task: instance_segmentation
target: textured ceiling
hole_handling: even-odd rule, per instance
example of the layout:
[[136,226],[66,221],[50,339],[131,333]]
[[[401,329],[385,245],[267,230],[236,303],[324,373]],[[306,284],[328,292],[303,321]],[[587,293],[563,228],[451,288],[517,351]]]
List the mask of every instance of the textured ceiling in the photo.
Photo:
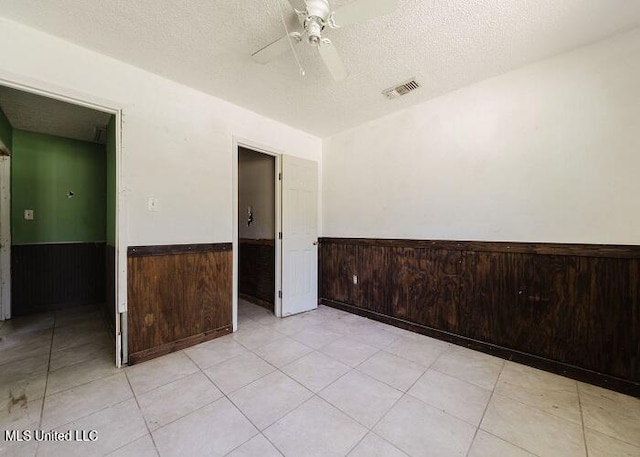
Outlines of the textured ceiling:
[[[288,53],[265,65],[254,63],[250,57],[252,53],[284,34],[279,11],[282,4],[288,24],[293,28],[297,23],[290,6],[282,0],[82,0],[2,0],[1,15],[191,86],[319,136],[327,136],[480,80],[602,39],[640,25],[640,0],[400,0],[400,7],[395,13],[327,33],[341,52],[350,73],[346,80],[335,83],[311,47],[303,43],[297,46],[307,76],[301,78],[292,54]],[[381,90],[416,76],[422,88],[400,99],[389,101],[381,95]],[[345,4],[350,0],[335,0],[336,7]]]
[[24,130],[80,140],[94,142],[95,128],[106,126],[110,118],[109,114],[38,95],[17,90],[0,85],[0,106],[14,129]]

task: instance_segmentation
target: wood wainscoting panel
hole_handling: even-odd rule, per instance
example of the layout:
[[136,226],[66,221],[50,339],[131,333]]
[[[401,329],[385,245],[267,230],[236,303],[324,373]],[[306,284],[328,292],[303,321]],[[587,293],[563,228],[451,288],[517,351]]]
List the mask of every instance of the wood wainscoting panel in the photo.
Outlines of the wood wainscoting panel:
[[129,363],[136,363],[232,332],[232,252],[230,243],[219,244],[130,247],[128,251],[128,337]]
[[43,312],[73,306],[105,303],[105,243],[57,243],[51,244],[15,245],[11,246],[12,315],[17,316],[35,312]]
[[[391,323],[519,361],[640,396],[640,247],[560,244],[323,238],[320,242],[319,289],[321,302]],[[358,284],[352,279],[358,275]]]
[[238,291],[241,297],[249,301],[259,305],[273,312],[274,308],[275,286],[275,240],[271,239],[253,239],[239,238],[238,269]]
[[116,295],[116,248],[106,243],[105,250],[105,299],[103,309],[107,323],[112,334],[115,334]]

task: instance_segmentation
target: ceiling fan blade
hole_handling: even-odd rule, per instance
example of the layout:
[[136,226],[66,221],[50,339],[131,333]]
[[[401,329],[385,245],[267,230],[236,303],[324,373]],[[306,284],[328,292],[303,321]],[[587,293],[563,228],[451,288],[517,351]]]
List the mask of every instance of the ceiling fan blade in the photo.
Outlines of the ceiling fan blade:
[[398,7],[398,0],[357,0],[336,10],[333,15],[334,24],[339,27],[358,22],[363,22],[378,16],[391,13]]
[[307,7],[306,2],[305,0],[288,0],[290,4],[295,10],[303,12],[306,11]]
[[252,54],[253,60],[259,63],[264,64],[268,62],[292,48],[288,40],[293,40],[294,44],[297,44],[301,39],[299,34],[292,33],[292,34],[284,36]]
[[336,81],[340,81],[344,79],[348,76],[348,72],[336,48],[331,41],[327,39],[323,39],[318,49],[322,59]]

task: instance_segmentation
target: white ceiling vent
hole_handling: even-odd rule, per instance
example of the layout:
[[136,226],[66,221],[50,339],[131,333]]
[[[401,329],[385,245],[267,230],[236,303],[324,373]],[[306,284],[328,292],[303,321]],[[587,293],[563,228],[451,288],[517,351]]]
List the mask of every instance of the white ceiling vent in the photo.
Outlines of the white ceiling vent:
[[387,98],[391,99],[395,99],[421,87],[421,85],[413,77],[413,79],[391,88],[387,89],[382,92]]

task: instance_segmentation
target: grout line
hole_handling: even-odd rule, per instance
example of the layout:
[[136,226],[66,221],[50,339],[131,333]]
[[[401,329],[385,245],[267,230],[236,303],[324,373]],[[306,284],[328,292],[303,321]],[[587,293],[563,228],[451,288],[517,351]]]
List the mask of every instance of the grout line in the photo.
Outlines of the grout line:
[[[201,372],[209,381],[223,396],[219,398],[213,402],[209,403],[201,408],[199,408],[186,414],[180,418],[172,422],[174,422],[193,413],[194,412],[207,406],[220,400],[224,398],[256,429],[258,433],[252,436],[244,442],[235,447],[229,451],[226,455],[230,454],[232,452],[236,449],[245,444],[249,441],[256,437],[257,435],[261,434],[268,440],[256,424],[253,423],[247,416],[229,397],[209,376],[207,376],[203,369],[196,364]],[[273,371],[269,373],[262,376],[258,380],[263,378],[269,374],[273,373]],[[194,363],[195,365],[195,361],[185,353]],[[241,389],[247,386],[244,386],[236,390],[236,391]],[[252,383],[258,381],[256,380],[251,383],[247,384],[248,385],[252,384]],[[164,424],[162,428],[170,424]],[[277,446],[276,449],[280,452]],[[234,392],[230,392],[231,395]],[[220,363],[224,363],[224,361]]]
[[[45,397],[53,396],[79,387],[84,386],[93,382],[105,379],[115,375],[119,373],[118,368],[112,367],[115,371],[103,376],[98,377],[79,384],[68,387],[50,394],[47,394],[45,389]],[[86,359],[88,360],[79,361],[52,371],[47,371],[47,387],[48,385],[48,378],[50,373],[55,373],[61,370],[68,368],[74,367],[90,362],[96,359]],[[112,349],[108,346],[105,346],[105,348]],[[58,352],[57,350],[52,352]],[[76,347],[70,349],[78,348]]]
[[[155,440],[151,431],[146,417],[140,406],[137,396],[132,386],[126,370],[123,370],[125,378],[129,386],[136,404],[145,424],[145,426],[154,446],[157,455],[160,455],[159,451],[156,444]],[[133,442],[132,440],[131,442],[127,443],[120,447],[123,447]],[[112,451],[113,452],[116,450]]]
[[[400,358],[402,359],[421,366],[425,366],[424,364],[408,358],[400,354],[394,353],[387,350],[393,343],[392,344],[380,350],[387,353]],[[442,351],[436,358],[436,359],[427,366],[426,365],[426,370],[430,369],[435,363],[444,353],[449,351],[451,347],[448,347]],[[404,337],[399,337],[402,338]],[[413,341],[415,340],[410,340]],[[428,342],[427,345],[428,347]]]
[[[56,318],[54,312],[54,323],[51,331],[51,335],[49,355],[45,380],[45,383],[40,412],[38,424],[38,429],[41,430],[45,404],[47,395],[46,396],[48,386],[49,370],[51,362],[53,342],[54,337],[55,333],[55,322]],[[41,442],[37,442],[35,455],[37,456],[40,450]]]
[[[284,455],[276,445],[273,441],[270,440],[268,436],[261,432],[260,433],[273,447],[281,456],[285,456]],[[231,452],[228,454],[227,454],[228,456]]]
[[534,454],[534,452],[530,450],[526,449],[519,445],[513,443],[493,433],[483,429],[479,429],[479,431],[480,431],[508,444],[522,451],[535,457],[540,457],[539,454]]
[[[489,406],[494,396],[499,394],[495,392],[499,379],[507,363],[503,363],[499,374],[494,385],[490,398],[484,411],[481,419],[478,425],[472,441],[466,455],[468,457],[470,451],[476,438],[479,431],[482,430],[483,432],[488,434],[517,448],[522,450],[532,455],[537,455],[530,450],[526,449],[519,445],[511,442],[502,437],[496,435],[488,431],[481,428],[481,426]],[[504,397],[510,400],[514,401],[523,405],[530,406],[525,404],[506,396]]]
[[[38,425],[38,429],[42,430],[42,422],[45,403],[48,397],[67,391],[80,386],[75,386],[56,393],[55,394],[47,395],[49,376],[51,372],[50,370],[53,351],[53,343],[56,329],[61,328],[65,328],[57,325],[57,312],[54,311],[54,323],[52,327],[49,356],[46,374],[45,387],[43,395]],[[84,416],[74,419],[66,424],[62,424],[52,428],[54,429],[59,428],[63,426],[77,421],[116,405],[128,400],[127,399],[91,412]],[[40,453],[42,441],[37,443],[36,450],[36,456]],[[108,376],[96,379],[94,381],[108,377]],[[84,385],[93,381],[90,381],[80,385]]]
[[[104,457],[108,457],[113,455],[119,451],[132,444],[143,439],[147,436],[145,435],[142,436],[137,438],[112,450],[110,450],[106,455],[105,453]],[[153,438],[149,432],[150,439],[152,440],[152,444],[154,445],[154,449],[156,453],[156,456],[160,456],[159,455],[157,448],[155,448],[155,443],[153,440]]]
[[488,401],[484,409],[483,413],[477,426],[472,439],[465,455],[467,457],[468,457],[474,442],[475,442],[477,436],[485,416],[494,395],[496,386],[499,379],[504,369],[505,364],[503,363],[500,370],[495,382]]
[[[396,405],[403,398],[408,395],[407,393],[430,368],[443,356],[447,353],[450,352],[453,346],[448,344],[448,347],[438,354],[438,356],[427,366],[421,365],[411,360],[405,358],[396,354],[393,354],[385,350],[385,349],[389,347],[393,342],[384,348],[374,347],[378,350],[354,367],[347,365],[349,368],[349,370],[316,393],[312,391],[312,396],[298,406],[294,408],[283,416],[275,421],[275,423],[293,412],[304,405],[306,402],[310,401],[313,397],[317,397],[321,400],[328,403],[330,405],[365,428],[367,432],[355,445],[350,448],[349,452],[351,452],[354,448],[358,446],[361,441],[366,437],[368,433],[375,433],[373,430],[377,424],[383,420],[387,415]],[[421,374],[416,379],[408,388],[405,392],[401,391],[390,385],[381,381],[375,380],[389,386],[395,390],[399,391],[402,395],[398,399],[373,426],[369,427],[361,423],[346,413],[341,409],[323,399],[319,394],[326,389],[350,373],[355,370],[364,375],[370,377],[370,376],[365,373],[360,372],[357,368],[373,357],[382,351],[386,351],[385,352],[390,354],[401,358],[419,366],[423,369]],[[291,377],[280,368],[276,366],[276,369],[288,377],[291,378]],[[347,337],[349,335],[344,334],[338,332],[340,336],[336,339]],[[255,353],[255,349],[246,348],[259,357],[262,358],[260,355]],[[392,446],[402,452],[398,447],[391,443],[386,440],[384,441],[387,442]],[[314,350],[322,354],[321,348],[327,346],[325,345],[320,348]],[[298,381],[292,378],[292,380],[297,383],[300,384]],[[479,427],[480,426],[476,426],[476,434]],[[276,445],[272,443],[275,448],[279,450]],[[292,336],[284,335],[290,338]],[[327,345],[333,343],[331,342],[326,344]],[[504,365],[502,364],[501,371]],[[326,357],[328,355],[323,353]],[[395,342],[398,338],[394,339]],[[268,438],[266,439],[271,442]],[[293,363],[293,361],[288,363]],[[264,434],[262,435],[266,438]],[[265,327],[261,325],[261,327]],[[361,341],[358,342],[362,343]],[[485,411],[486,413],[486,406]],[[495,383],[494,386],[495,389]]]
[[[155,439],[154,441],[152,433],[161,430],[170,425],[184,418],[213,404],[225,398],[227,396],[223,396],[218,398],[217,399],[198,407],[187,413],[157,428],[152,432],[150,431],[149,433],[155,445]],[[142,416],[146,424],[146,418],[141,409]]]
[[[400,391],[402,394],[380,418],[370,427],[366,427],[369,431],[360,441],[349,450],[349,453],[353,451],[364,439],[369,433],[373,433],[378,436],[374,430],[377,425],[384,420],[384,419],[393,408],[404,398],[408,395],[408,391],[413,387],[426,372],[430,368],[425,368],[423,372],[416,379],[407,389],[406,391]],[[379,437],[401,452],[405,453],[393,443],[387,440],[382,437]]]
[[[239,388],[228,394],[222,391],[212,379],[204,373],[204,369],[208,370],[215,366],[224,364],[244,354],[237,355],[221,362],[206,368],[201,368],[184,350],[180,351],[192,361],[197,368],[209,381],[214,386],[219,390],[222,396],[213,401],[193,410],[155,430],[156,431],[160,430],[179,420],[224,398],[226,398],[233,406],[247,421],[253,425],[257,432],[244,442],[229,451],[226,455],[232,452],[258,436],[261,435],[279,452],[280,450],[247,416],[229,397],[239,390],[257,382],[269,375],[278,372],[284,375],[311,393],[311,396],[303,401],[267,426],[264,430],[266,430],[287,416],[293,413],[315,397],[326,403],[365,428],[367,431],[361,439],[349,449],[348,453],[352,452],[366,437],[369,433],[379,436],[373,430],[396,406],[401,400],[407,396],[409,391],[424,375],[427,371],[431,370],[437,361],[446,354],[451,352],[454,345],[449,344],[447,348],[440,353],[428,367],[424,368],[422,372],[410,386],[404,392],[382,381],[380,381],[356,369],[382,351],[386,353],[400,358],[406,360],[423,368],[424,366],[397,354],[390,353],[386,350],[394,342],[382,349],[376,346],[377,351],[369,356],[364,360],[354,367],[338,360],[322,352],[321,349],[342,338],[350,338],[349,335],[338,332],[332,331],[340,335],[332,341],[317,349],[309,348],[313,351],[304,354],[288,362],[281,367],[277,367],[255,352],[263,346],[251,349],[235,339],[233,341],[237,343],[244,348],[250,353],[256,356],[275,369],[274,370]],[[402,394],[382,416],[378,421],[370,427],[364,425],[336,406],[321,397],[320,393],[334,384],[354,370],[360,373],[386,385],[398,391]],[[348,370],[329,384],[321,389],[316,393],[283,371],[283,368],[314,352],[314,351],[324,355],[332,360],[343,364],[348,367]],[[489,406],[493,398],[498,381],[504,370],[506,364],[503,360],[499,374],[493,386],[489,400],[484,409],[483,414],[477,426],[473,437],[467,450],[466,455],[468,456],[479,431]],[[159,452],[146,418],[141,408],[136,394],[131,385],[127,372],[125,370],[125,376],[129,385],[144,421],[157,453]],[[274,329],[246,317],[244,318],[256,323],[257,327],[252,327],[246,330],[259,329],[266,329],[292,339],[305,346],[307,345],[296,340],[289,335],[281,333]],[[169,382],[140,394],[143,395],[174,382],[181,380],[198,372],[198,371],[180,377]],[[586,442],[584,420],[581,402],[580,404],[581,418],[582,422],[583,436],[585,439],[585,450],[586,448]],[[46,385],[45,388],[45,394],[41,407],[40,422],[41,424],[46,394]],[[52,352],[53,334],[56,326],[52,332],[51,345],[49,355],[49,364],[50,366]],[[384,438],[380,438],[402,452],[395,444],[390,442]],[[128,445],[134,441],[132,441],[122,446],[118,449]],[[303,327],[296,335],[306,329]],[[305,325],[305,322],[300,322],[301,327]],[[113,407],[121,402],[108,406]],[[313,325],[322,325],[322,323],[316,323]],[[91,413],[92,414],[107,408],[102,409]],[[49,371],[47,371],[47,382],[48,380]],[[240,329],[240,322],[238,322],[238,329]],[[358,340],[357,341],[363,344],[367,344]],[[513,445],[514,444],[504,440],[506,442]],[[496,436],[486,431],[492,436]],[[104,379],[106,376],[98,379]],[[122,401],[127,401],[131,398],[124,400]],[[503,438],[497,437],[499,439],[503,440]],[[445,375],[452,376],[445,373]],[[469,382],[464,380],[460,381]],[[522,449],[519,445],[518,448]]]
[[[229,455],[235,451],[237,449],[241,447],[259,435],[263,434],[258,430],[258,433],[254,435],[253,435],[246,440],[235,447],[231,449],[231,450],[224,454],[225,457]],[[234,405],[233,405],[234,407],[236,406]],[[238,409],[237,406],[236,409]]]
[[[53,320],[51,327],[25,332],[19,332],[15,335],[19,335],[23,334],[28,335],[27,338],[31,337],[30,333],[39,332],[46,330],[50,330],[49,347],[47,365],[46,371],[33,375],[26,376],[29,378],[43,374],[45,377],[45,383],[42,397],[34,400],[41,400],[39,415],[37,423],[37,428],[41,431],[43,420],[45,403],[49,397],[56,394],[47,395],[49,378],[51,373],[51,365],[53,353],[53,344],[56,334],[56,330],[66,327],[63,325],[59,325],[59,319],[58,312],[55,311],[39,317],[47,319],[50,313]],[[76,418],[67,423],[70,424],[115,405],[114,404],[95,410],[84,416]],[[35,449],[35,455],[39,454],[43,448],[41,446],[43,442],[38,442]],[[52,428],[55,429],[62,427],[66,424],[61,424]],[[59,392],[60,393],[73,388],[73,387]],[[40,357],[40,355],[31,357]],[[28,340],[27,342],[24,344],[28,344]],[[25,358],[21,359],[25,361]],[[119,402],[115,404],[122,403]],[[76,364],[72,364],[71,366]],[[84,383],[83,385],[88,383]],[[73,386],[78,387],[80,386]]]
[[282,371],[281,368],[283,368],[289,365],[294,363],[308,355],[314,352],[318,352],[318,350],[316,350],[310,347],[305,345],[303,343],[299,343],[301,344],[311,350],[287,362],[281,367],[279,367],[273,364],[254,351],[251,351],[252,353],[263,360],[271,365],[278,370]]
[[[132,399],[135,397],[131,397],[127,398],[112,404],[107,405],[91,412],[83,416],[73,419],[68,422],[56,426],[51,428],[51,430],[56,430],[87,418],[88,417],[106,410],[115,407]],[[40,444],[44,443],[48,443],[48,441],[43,441],[38,443],[38,453],[40,448]],[[110,453],[114,452],[118,449],[114,449]],[[130,443],[130,442],[125,444],[125,446]],[[139,437],[138,439],[143,437]]]
[[428,369],[424,369],[421,373],[406,391],[405,391],[394,386],[390,384],[385,381],[380,380],[369,374],[358,369],[360,365],[357,367],[353,369],[359,373],[371,378],[378,382],[379,382],[402,393],[403,396],[408,393],[408,392],[419,379],[425,374]]
[[50,397],[67,392],[74,389],[85,386],[91,383],[107,379],[116,375],[120,373],[117,370],[111,373],[104,376],[99,377],[83,383],[66,388],[65,389],[48,394],[47,395],[45,391],[45,397]]
[[588,429],[593,432],[603,435],[611,439],[627,445],[635,449],[636,449],[640,450],[640,445],[620,438],[612,435],[603,431],[591,428],[592,427],[586,427],[585,425],[584,430]]
[[[133,399],[135,399],[135,395],[131,395],[133,396],[120,400],[115,403],[107,405],[89,413],[81,417],[73,419],[65,424],[60,425],[54,428],[58,428],[66,426],[87,418],[88,417],[93,415],[116,407]],[[137,440],[143,437],[141,436],[135,439]],[[126,443],[125,445],[129,444],[133,441]],[[109,452],[111,453],[115,451],[115,449]]]
[[478,433],[481,429],[481,425],[483,421],[489,406],[493,398],[494,392],[494,390],[492,390],[488,401],[485,407],[482,415],[476,427],[473,437],[465,454],[468,457],[469,454],[478,434]]
[[576,391],[578,398],[578,403],[580,412],[581,422],[581,426],[586,457],[589,457],[589,450],[587,445],[586,432],[584,422],[584,415],[582,406],[582,402],[580,392],[579,386],[577,381],[575,381]]
[[[204,369],[200,368],[194,360],[185,352],[186,356],[193,361],[199,369],[201,373],[223,396],[206,405],[201,408],[199,408],[186,414],[180,418],[173,421],[171,423],[183,418],[191,414],[196,411],[212,404],[222,399],[225,399],[249,421],[254,427],[258,432],[258,434],[252,436],[242,443],[230,450],[225,456],[229,454],[241,446],[245,444],[256,436],[262,432],[249,419],[231,400],[225,392],[208,376],[204,373]],[[236,356],[221,362],[220,364],[224,363],[229,360],[240,356]],[[170,424],[166,424],[161,427],[158,430],[164,427]],[[210,367],[205,369],[212,368]],[[213,365],[215,366],[219,364]]]
[[[336,406],[332,404],[331,405],[364,427],[367,431],[361,439],[356,443],[348,450],[347,455],[353,451],[366,437],[370,432],[375,434],[374,429],[386,416],[397,404],[406,394],[402,392],[402,394],[391,406],[371,427],[365,425],[356,420],[345,412]],[[392,443],[389,442],[391,445],[402,452],[399,448]]]
[[[264,359],[263,357],[256,353],[252,349],[246,348],[252,353],[263,360],[268,363],[275,368],[275,370],[279,372],[290,379],[297,384],[301,386],[312,394],[310,397],[277,419],[271,424],[265,428],[265,430],[292,413],[300,408],[305,404],[313,399],[314,397],[326,403],[354,421],[359,424],[362,425],[362,424],[354,419],[339,408],[336,407],[318,395],[321,391],[327,388],[334,383],[351,372],[355,370],[355,367],[352,367],[342,362],[335,360],[327,355],[318,350],[328,345],[332,343],[333,341],[322,346],[321,348],[317,349],[312,348],[296,340],[290,336],[286,335],[285,336],[294,340],[312,349],[312,351],[303,355],[299,358],[288,363],[281,368],[283,368],[301,358],[314,352],[317,352],[347,367],[348,369],[344,374],[340,376],[329,384],[321,389],[318,393],[316,393],[300,382],[292,377],[281,369],[280,367],[276,367]],[[233,404],[235,408],[239,410],[259,432],[261,434],[272,444],[277,451],[281,453],[280,449],[263,433],[263,430],[260,430],[244,413],[230,398],[229,401]],[[342,338],[347,335],[339,334],[333,331],[339,336],[334,341],[338,339]],[[257,380],[250,383],[246,386],[253,384]],[[365,429],[369,430],[369,427],[364,426]],[[295,334],[301,333],[304,329],[304,327],[301,331]],[[264,375],[259,379],[263,378],[268,375]],[[247,387],[245,386],[236,390],[242,389],[242,388]],[[372,354],[369,358],[372,356],[376,354]],[[380,352],[379,349],[376,353]],[[351,452],[352,448],[348,451]],[[238,343],[242,345],[239,341]],[[268,374],[275,373],[272,372]],[[235,448],[236,449],[242,445]],[[264,328],[260,323],[260,325]],[[362,437],[366,436],[366,434]]]
[[[548,415],[565,422],[576,425],[580,425],[580,424],[561,415],[547,409],[544,409],[537,404],[533,405],[534,404],[527,403],[504,393],[495,393],[498,395],[537,411],[545,415]],[[526,368],[532,368],[525,365],[519,364],[510,360],[503,359],[503,366],[501,370],[501,374],[507,366],[507,363],[510,363],[522,366]],[[578,382],[570,378],[567,378],[561,375],[551,374],[558,376],[571,381]],[[499,376],[494,386],[494,391],[497,386],[499,380]],[[513,385],[517,385],[509,383],[507,384]],[[581,419],[582,422],[582,416]]]
[[[366,432],[364,434],[356,443],[348,449],[345,455],[345,457],[349,457],[348,456],[354,449],[360,445],[369,434],[369,433],[373,433],[372,429],[370,429],[367,427],[365,427]],[[342,411],[338,409],[340,411],[344,414],[347,414]],[[364,425],[359,422],[358,423],[360,425]],[[354,419],[350,417],[349,415],[350,419]]]

